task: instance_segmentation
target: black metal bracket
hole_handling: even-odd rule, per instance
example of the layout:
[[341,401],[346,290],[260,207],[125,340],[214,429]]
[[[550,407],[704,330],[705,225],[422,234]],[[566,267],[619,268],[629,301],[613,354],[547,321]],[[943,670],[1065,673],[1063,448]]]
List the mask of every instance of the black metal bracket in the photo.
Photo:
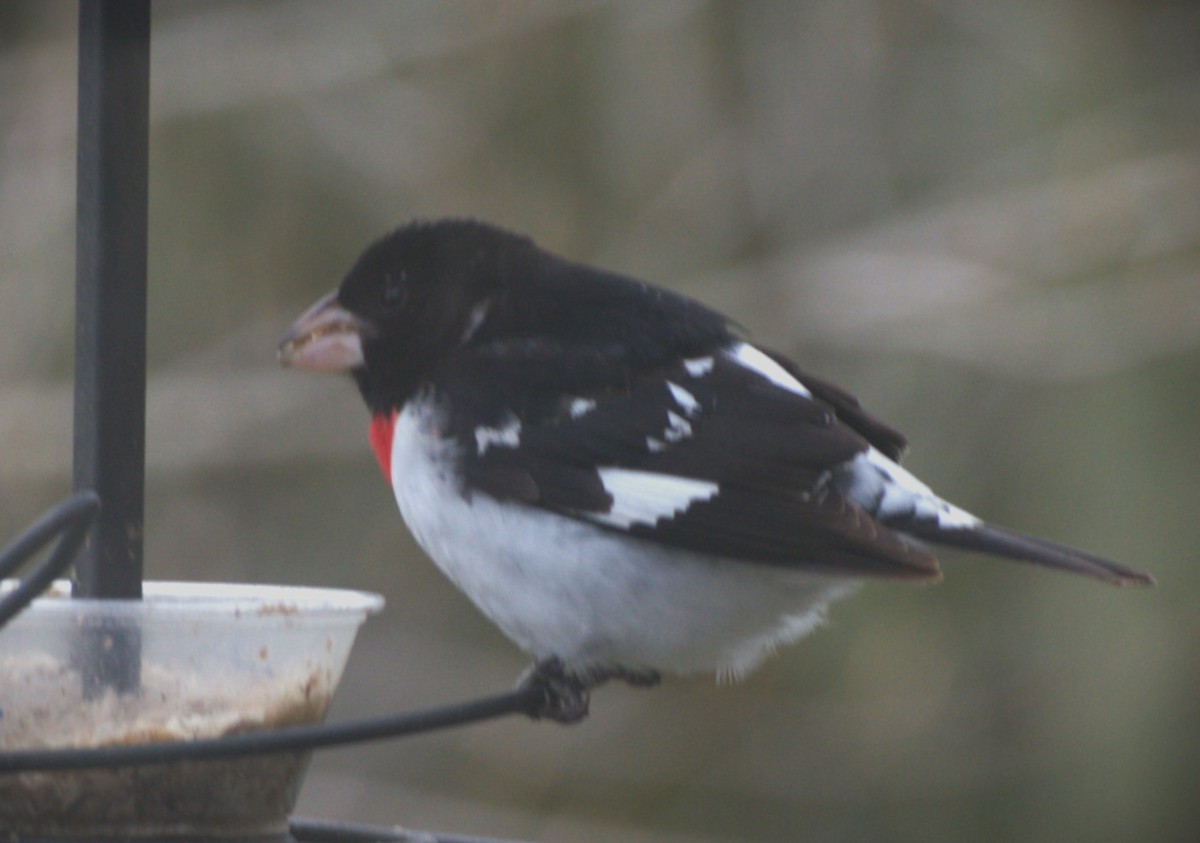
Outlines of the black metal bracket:
[[0,552],[0,579],[10,577],[36,553],[56,536],[61,536],[57,545],[45,560],[37,566],[10,592],[0,599],[0,628],[12,619],[70,566],[100,508],[100,499],[94,491],[86,490],[75,493],[49,510]]

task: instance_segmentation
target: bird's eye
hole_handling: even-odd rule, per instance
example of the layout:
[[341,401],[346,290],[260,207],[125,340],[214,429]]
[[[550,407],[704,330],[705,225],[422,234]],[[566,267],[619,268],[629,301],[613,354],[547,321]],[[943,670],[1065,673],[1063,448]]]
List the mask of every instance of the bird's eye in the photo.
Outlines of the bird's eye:
[[385,273],[382,295],[382,303],[386,309],[395,310],[402,306],[406,298],[406,274],[402,272],[397,275],[390,273]]

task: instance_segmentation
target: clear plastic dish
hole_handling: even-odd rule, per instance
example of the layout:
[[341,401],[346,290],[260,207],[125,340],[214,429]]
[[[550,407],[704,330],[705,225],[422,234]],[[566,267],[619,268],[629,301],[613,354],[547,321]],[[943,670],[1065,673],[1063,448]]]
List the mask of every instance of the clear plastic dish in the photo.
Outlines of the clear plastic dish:
[[[95,747],[159,741],[186,741],[323,721],[360,624],[384,605],[379,595],[343,590],[260,585],[146,582],[143,600],[70,600],[68,583],[60,582],[0,631],[0,751],[64,746]],[[75,836],[264,835],[283,831],[308,761],[306,753],[86,771],[0,775],[0,833]]]

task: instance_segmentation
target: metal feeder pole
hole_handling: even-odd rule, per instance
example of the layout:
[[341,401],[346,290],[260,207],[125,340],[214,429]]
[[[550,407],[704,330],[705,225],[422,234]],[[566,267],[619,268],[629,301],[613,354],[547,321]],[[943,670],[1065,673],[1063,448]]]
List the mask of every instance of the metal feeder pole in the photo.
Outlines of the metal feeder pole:
[[[72,594],[80,598],[141,598],[142,591],[146,342],[150,0],[81,0],[79,20],[74,447],[74,489],[96,491],[102,506],[75,566]],[[107,686],[124,692],[138,688],[140,671],[140,630],[127,628],[96,630],[82,637],[79,661],[92,694]]]

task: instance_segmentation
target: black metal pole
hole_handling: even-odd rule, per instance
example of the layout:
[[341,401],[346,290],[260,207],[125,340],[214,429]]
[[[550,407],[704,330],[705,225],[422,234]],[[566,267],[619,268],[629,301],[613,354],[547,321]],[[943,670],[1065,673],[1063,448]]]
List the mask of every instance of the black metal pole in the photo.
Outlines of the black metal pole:
[[[75,567],[73,594],[83,597],[136,598],[141,596],[143,527],[146,335],[147,212],[150,0],[81,0],[79,22],[74,463],[74,489],[96,491],[102,506]],[[124,688],[137,687],[137,651],[110,639],[103,644],[124,666],[100,666],[103,684]]]
[[145,418],[147,185],[148,181],[149,0],[80,0],[78,113],[74,485],[77,490],[92,489],[99,494],[103,507],[76,566],[75,587],[78,594],[95,597],[137,597],[141,596]]

